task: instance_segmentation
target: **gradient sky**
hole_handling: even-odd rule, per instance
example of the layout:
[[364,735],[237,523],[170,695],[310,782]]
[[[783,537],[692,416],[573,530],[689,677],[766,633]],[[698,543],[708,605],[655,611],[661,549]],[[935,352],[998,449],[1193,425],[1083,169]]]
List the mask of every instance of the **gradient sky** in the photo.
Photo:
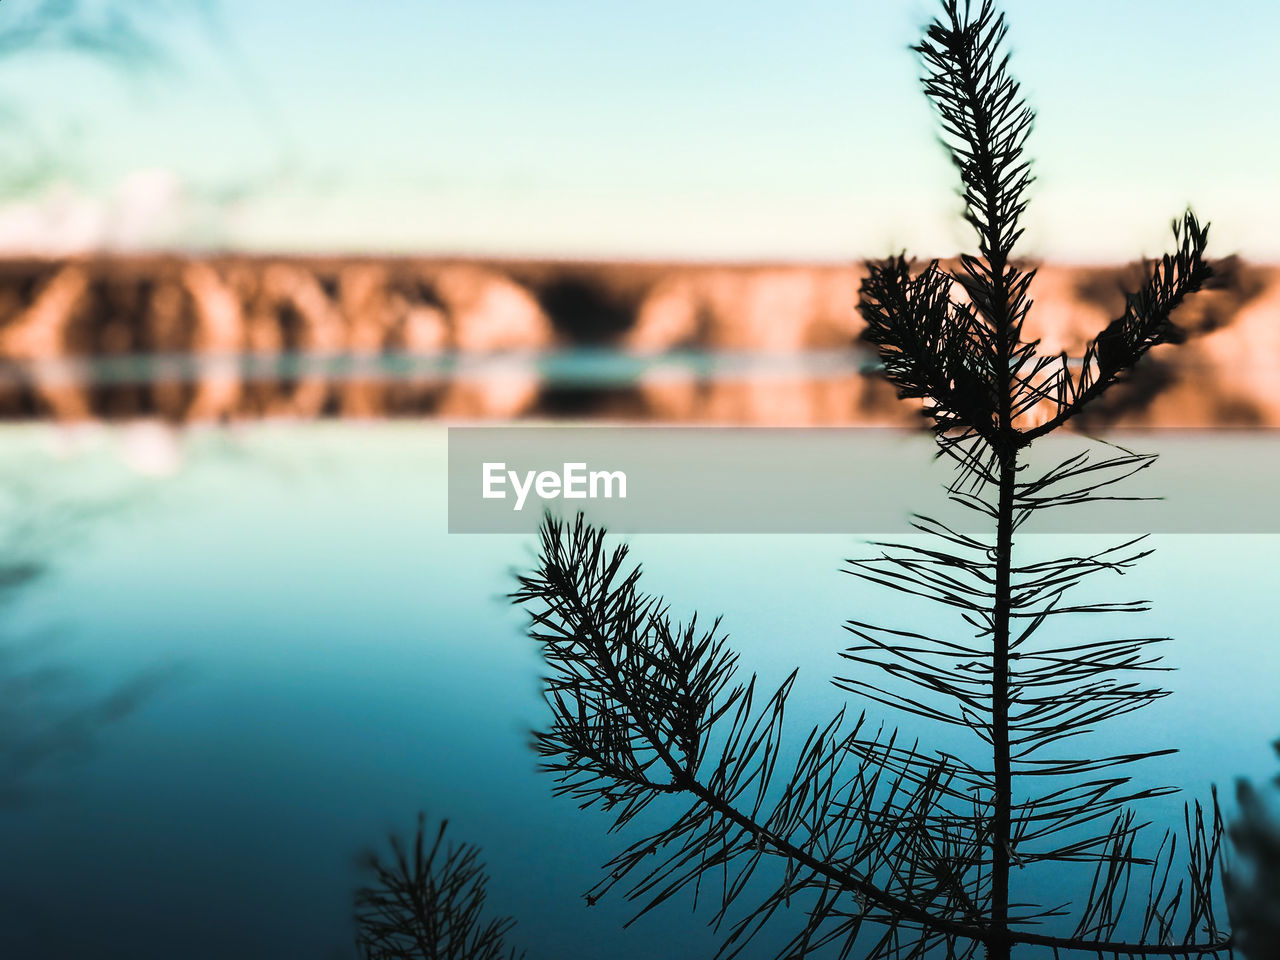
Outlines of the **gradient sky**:
[[[956,215],[953,172],[937,144],[909,46],[937,6],[925,0],[681,0],[451,0],[221,0],[215,22],[179,17],[158,26],[175,65],[129,76],[65,55],[28,55],[0,61],[9,100],[33,121],[58,161],[45,181],[10,189],[0,205],[0,247],[164,246],[588,257],[850,259],[906,246],[921,254],[948,254],[970,242]],[[1217,251],[1280,260],[1280,87],[1274,55],[1280,8],[1273,0],[1006,1],[1017,71],[1040,117],[1032,144],[1039,178],[1024,252],[1059,259],[1102,262],[1158,252],[1170,221],[1189,201],[1214,224]]]

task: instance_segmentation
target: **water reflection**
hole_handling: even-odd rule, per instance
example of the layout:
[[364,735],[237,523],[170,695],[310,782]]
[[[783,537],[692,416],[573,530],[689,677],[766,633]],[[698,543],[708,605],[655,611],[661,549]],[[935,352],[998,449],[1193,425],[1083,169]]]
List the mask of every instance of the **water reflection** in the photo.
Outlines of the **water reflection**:
[[[519,918],[511,938],[537,958],[713,956],[720,941],[685,904],[622,929],[634,908],[618,897],[587,909],[582,898],[618,845],[603,819],[552,796],[528,749],[528,730],[544,722],[538,651],[521,639],[522,617],[499,598],[511,589],[507,570],[531,549],[528,537],[447,535],[445,429],[417,423],[254,424],[179,432],[180,459],[142,458],[122,430],[85,430],[72,447],[54,447],[51,426],[0,429],[0,463],[45,491],[75,488],[74,503],[117,503],[113,488],[145,491],[128,508],[114,506],[41,552],[51,572],[16,588],[5,618],[15,636],[41,624],[59,623],[69,644],[54,657],[100,691],[176,657],[190,665],[178,683],[97,735],[98,749],[77,758],[70,785],[0,818],[0,957],[140,960],[308,957],[351,957],[354,855],[398,824],[409,835],[419,806],[450,819],[449,834],[484,850],[489,916]],[[1118,735],[1132,742],[1157,736],[1189,745],[1150,774],[1206,794],[1209,783],[1273,775],[1275,645],[1273,612],[1264,602],[1280,556],[1280,537],[1169,536],[1149,565],[1126,576],[1127,590],[1155,601],[1151,633],[1178,637],[1169,654],[1176,694]],[[744,660],[774,684],[801,663],[794,724],[824,720],[845,698],[829,684],[847,640],[840,623],[883,609],[883,597],[840,574],[841,559],[860,550],[848,537],[636,537],[636,549],[677,610],[723,610]],[[143,479],[131,471],[139,460],[158,466]],[[1157,816],[1180,816],[1179,798]]]
[[13,806],[32,799],[39,776],[57,763],[85,755],[99,745],[106,729],[133,714],[174,674],[170,668],[149,670],[105,690],[96,688],[92,678],[75,666],[75,653],[56,627],[14,629],[8,614],[26,590],[50,574],[50,556],[70,547],[96,516],[111,512],[114,506],[101,504],[57,507],[41,504],[38,492],[23,484],[10,482],[0,499],[8,507],[0,534],[0,805]]

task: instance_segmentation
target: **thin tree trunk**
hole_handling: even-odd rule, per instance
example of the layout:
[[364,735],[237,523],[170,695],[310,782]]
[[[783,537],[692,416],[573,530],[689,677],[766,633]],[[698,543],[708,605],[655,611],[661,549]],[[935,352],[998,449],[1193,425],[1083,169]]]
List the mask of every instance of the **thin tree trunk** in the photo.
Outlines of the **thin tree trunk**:
[[996,551],[996,577],[993,621],[992,731],[993,735],[994,811],[992,841],[992,939],[988,946],[988,960],[1008,960],[1011,947],[1008,928],[1009,874],[1011,855],[1011,770],[1009,720],[1009,658],[1014,489],[1017,460],[1016,449],[1000,455]]

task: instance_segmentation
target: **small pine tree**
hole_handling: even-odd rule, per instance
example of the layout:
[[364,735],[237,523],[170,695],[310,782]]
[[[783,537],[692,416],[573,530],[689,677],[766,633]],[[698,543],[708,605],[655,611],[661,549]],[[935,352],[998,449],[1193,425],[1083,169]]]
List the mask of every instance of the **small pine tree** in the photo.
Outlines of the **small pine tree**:
[[[1269,807],[1266,796],[1243,779],[1236,786],[1240,813],[1230,826],[1229,834],[1240,864],[1226,876],[1227,901],[1238,950],[1246,960],[1280,960],[1280,821]],[[1280,787],[1280,776],[1272,784]],[[1280,741],[1274,746],[1280,755]]]
[[[1124,571],[1148,553],[1137,539],[1093,554],[1032,562],[1015,557],[1015,537],[1038,513],[1110,498],[1113,485],[1150,465],[1154,458],[1112,448],[1079,453],[1038,474],[1026,464],[1026,451],[1124,378],[1151,348],[1180,339],[1172,311],[1210,279],[1205,229],[1189,211],[1174,228],[1177,251],[1147,265],[1145,282],[1078,358],[1043,356],[1023,334],[1034,273],[1013,257],[1032,178],[1023,150],[1034,119],[1007,67],[1004,21],[991,2],[946,1],[917,50],[925,66],[924,85],[961,178],[966,218],[978,234],[978,255],[964,255],[954,271],[932,261],[917,273],[903,256],[871,264],[859,298],[867,333],[900,396],[921,401],[941,450],[958,468],[948,495],[992,528],[989,537],[972,536],[923,517],[915,525],[931,543],[883,544],[877,557],[851,562],[850,573],[955,612],[961,623],[946,635],[851,620],[850,674],[835,682],[862,700],[970,733],[971,750],[926,751],[842,714],[810,732],[784,771],[782,718],[796,675],[765,696],[753,676],[743,682],[718,621],[676,623],[662,599],[640,591],[640,570],[582,519],[544,524],[539,563],[512,596],[532,613],[531,635],[545,651],[551,724],[535,741],[558,792],[611,811],[620,829],[660,800],[682,801],[679,815],[619,853],[589,900],[620,884],[647,911],[687,888],[718,897],[712,920],[729,924],[723,953],[733,956],[776,914],[798,928],[779,956],[800,957],[825,946],[862,959],[984,956],[1004,960],[1022,946],[1033,956],[1197,956],[1228,951],[1231,937],[1215,921],[1221,820],[1197,804],[1186,812],[1186,850],[1171,835],[1144,856],[1137,804],[1167,791],[1133,786],[1126,767],[1167,750],[1104,756],[1071,745],[1105,720],[1135,711],[1166,693],[1140,681],[1158,667],[1157,638],[1055,637],[1051,624],[1072,625],[1085,614],[1142,611],[1143,603],[1086,603],[1075,589],[1095,574]],[[1080,880],[1074,903],[1035,904],[1013,881],[1047,870],[1056,890]],[[762,897],[731,919],[738,902],[760,889],[766,864],[776,875]],[[1173,879],[1175,859],[1187,875]]]
[[488,877],[477,847],[444,841],[448,823],[442,820],[428,849],[425,817],[420,814],[412,847],[407,847],[396,835],[389,839],[393,857],[387,861],[372,852],[365,856],[364,864],[372,879],[355,893],[356,944],[360,960],[516,960],[524,955],[507,948],[504,940],[516,923],[511,918],[491,918],[486,913]]

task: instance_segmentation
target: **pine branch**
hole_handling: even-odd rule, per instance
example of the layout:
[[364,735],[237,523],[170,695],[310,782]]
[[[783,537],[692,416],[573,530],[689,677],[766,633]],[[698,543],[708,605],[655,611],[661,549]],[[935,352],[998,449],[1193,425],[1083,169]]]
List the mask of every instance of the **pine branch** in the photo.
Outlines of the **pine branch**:
[[925,399],[924,415],[934,418],[937,434],[960,430],[965,436],[976,435],[992,443],[996,429],[996,406],[985,357],[989,353],[990,335],[969,311],[955,306],[949,297],[953,279],[939,269],[936,260],[914,279],[904,258],[898,257],[869,265],[869,274],[861,286],[859,308],[866,323],[862,337],[878,348],[886,377],[898,388],[899,397]]
[[[843,715],[810,734],[789,776],[779,778],[783,718],[794,675],[757,708],[756,678],[735,686],[736,660],[715,627],[703,634],[673,624],[663,603],[638,591],[639,567],[626,568],[626,547],[606,550],[603,531],[590,528],[580,515],[571,529],[549,517],[543,526],[540,566],[521,578],[513,600],[531,608],[532,632],[553,672],[546,685],[554,722],[535,738],[544,769],[556,776],[557,792],[613,812],[618,829],[663,795],[680,794],[691,804],[673,825],[634,844],[609,864],[610,877],[587,896],[589,903],[629,878],[628,897],[643,901],[642,914],[722,869],[717,924],[745,892],[766,851],[788,861],[786,875],[774,894],[734,924],[726,946],[740,951],[778,902],[823,889],[827,907],[810,916],[801,933],[811,939],[832,915],[831,898],[837,890],[844,908],[855,904],[858,923],[912,925],[926,932],[982,939],[982,927],[968,917],[974,907],[962,887],[942,882],[929,898],[892,869],[903,851],[922,842],[926,813],[944,798],[971,804],[962,792],[948,787],[955,772],[942,758],[929,759],[880,738],[862,739],[863,718],[843,732]],[[924,854],[901,862],[933,863]]]
[[1146,282],[1138,291],[1126,295],[1125,312],[1111,323],[1088,345],[1081,361],[1081,371],[1078,377],[1072,376],[1065,358],[1050,387],[1056,396],[1057,412],[1044,423],[1023,433],[1018,442],[1024,446],[1062,426],[1090,403],[1128,375],[1147,352],[1161,344],[1182,342],[1183,333],[1173,322],[1173,314],[1187,297],[1203,289],[1214,275],[1212,267],[1204,257],[1209,227],[1200,224],[1193,212],[1187,210],[1181,222],[1174,220],[1173,231],[1178,250],[1146,265]]
[[968,0],[943,0],[943,16],[928,28],[924,41],[914,48],[925,66],[924,89],[939,115],[945,144],[960,174],[967,220],[978,233],[981,258],[965,258],[965,283],[983,315],[995,322],[1007,305],[995,298],[996,288],[1010,279],[1001,272],[1022,232],[1020,219],[1027,206],[1027,193],[1033,179],[1023,151],[1034,122],[1034,113],[1022,99],[1020,84],[1008,73],[1009,57],[1002,49],[1008,31],[1002,14],[998,13],[992,0],[984,0],[975,15]]

